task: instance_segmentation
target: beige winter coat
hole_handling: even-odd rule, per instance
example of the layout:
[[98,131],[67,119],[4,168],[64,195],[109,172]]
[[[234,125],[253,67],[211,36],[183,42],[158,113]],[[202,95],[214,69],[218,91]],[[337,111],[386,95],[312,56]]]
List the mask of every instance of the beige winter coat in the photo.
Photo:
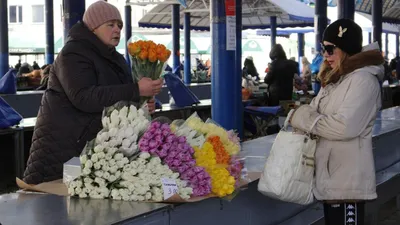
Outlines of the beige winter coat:
[[[363,52],[351,57],[348,62],[353,69],[346,74],[342,75],[336,83],[332,83],[321,89],[318,95],[311,104],[299,107],[295,112],[291,120],[291,125],[295,128],[315,134],[319,136],[315,157],[316,161],[316,177],[313,193],[318,200],[368,200],[377,198],[375,176],[374,159],[372,149],[372,130],[376,116],[381,106],[380,87],[377,77],[382,78],[384,70],[377,57],[370,57],[373,52],[368,50],[375,49],[377,45],[370,45],[365,48]],[[310,126],[319,115],[323,115],[311,132]]]

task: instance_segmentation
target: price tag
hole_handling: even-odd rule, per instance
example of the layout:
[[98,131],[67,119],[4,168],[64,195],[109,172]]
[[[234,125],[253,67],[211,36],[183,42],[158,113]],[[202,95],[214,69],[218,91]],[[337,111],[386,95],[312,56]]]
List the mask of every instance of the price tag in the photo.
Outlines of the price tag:
[[174,179],[166,178],[161,178],[162,185],[164,194],[164,200],[165,200],[178,193],[178,188],[176,183]]

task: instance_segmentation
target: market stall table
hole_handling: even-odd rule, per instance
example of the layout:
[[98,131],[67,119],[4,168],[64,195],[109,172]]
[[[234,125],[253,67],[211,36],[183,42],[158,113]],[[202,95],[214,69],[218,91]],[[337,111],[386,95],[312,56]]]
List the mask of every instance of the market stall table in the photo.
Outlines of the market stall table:
[[[313,207],[315,205],[302,206],[271,199],[260,194],[257,190],[257,182],[253,182],[231,201],[214,198],[205,200],[200,202],[174,205],[143,203],[106,200],[81,199],[42,194],[31,194],[17,193],[0,197],[0,223],[7,224],[54,224],[54,220],[59,224],[91,224],[84,221],[91,221],[97,224],[145,224],[150,223],[154,225],[160,224],[187,225],[189,220],[191,225],[210,224],[280,224]],[[386,169],[400,162],[400,156],[397,141],[400,130],[400,119],[377,120],[374,127],[373,136],[375,160],[376,173],[382,173]],[[261,172],[274,140],[275,134],[243,143],[241,155],[245,158],[245,163],[249,172]],[[396,118],[400,115],[392,116],[395,109],[380,112],[379,118]],[[378,179],[378,184],[384,179]]]

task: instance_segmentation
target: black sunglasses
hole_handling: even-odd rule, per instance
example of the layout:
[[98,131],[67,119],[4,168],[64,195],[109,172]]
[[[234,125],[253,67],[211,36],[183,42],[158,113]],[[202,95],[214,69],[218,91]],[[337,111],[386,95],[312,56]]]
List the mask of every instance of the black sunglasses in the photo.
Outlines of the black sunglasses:
[[321,43],[321,49],[323,54],[325,51],[329,54],[327,55],[333,55],[334,53],[334,51],[336,47],[335,45],[325,45]]

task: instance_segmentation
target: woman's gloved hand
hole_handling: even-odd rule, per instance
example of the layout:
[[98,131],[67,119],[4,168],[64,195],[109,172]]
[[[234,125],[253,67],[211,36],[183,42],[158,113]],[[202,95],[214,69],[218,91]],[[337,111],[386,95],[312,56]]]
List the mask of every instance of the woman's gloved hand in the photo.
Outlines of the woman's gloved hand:
[[147,97],[151,97],[156,95],[159,93],[160,93],[163,83],[163,79],[162,78],[155,80],[145,77],[141,78],[138,83],[139,88],[140,96]]

